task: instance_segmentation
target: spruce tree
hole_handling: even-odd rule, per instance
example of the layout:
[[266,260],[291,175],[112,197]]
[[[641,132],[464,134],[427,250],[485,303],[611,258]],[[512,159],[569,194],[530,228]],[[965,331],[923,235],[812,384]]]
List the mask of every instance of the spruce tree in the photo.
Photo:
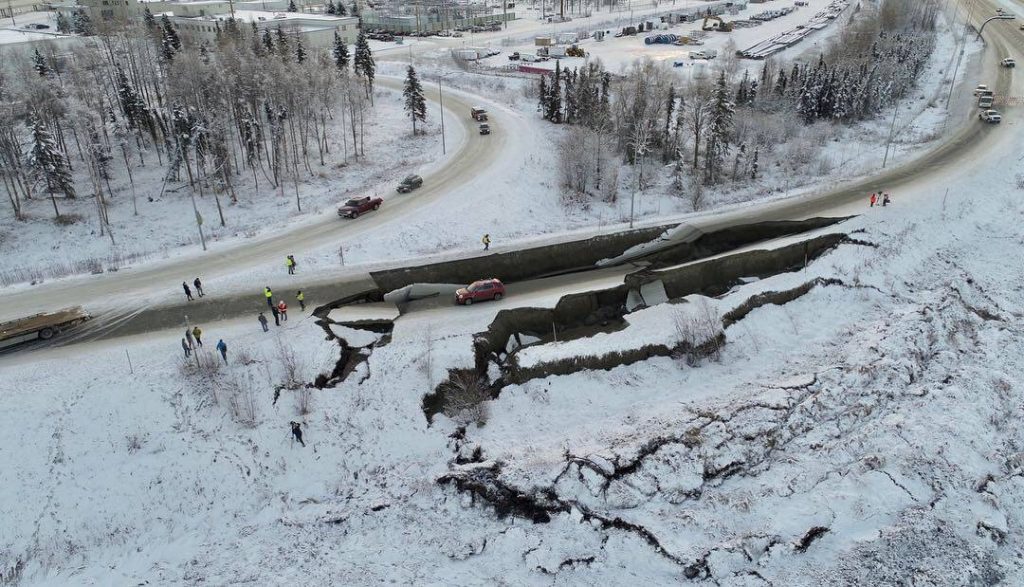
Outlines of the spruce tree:
[[75,193],[72,177],[66,161],[51,133],[37,117],[33,116],[28,123],[31,131],[32,146],[29,154],[28,165],[36,178],[45,182],[49,194],[57,217],[61,216],[53,192],[58,191],[63,193],[69,198],[75,198]]
[[734,106],[729,100],[729,90],[724,71],[721,71],[713,95],[713,102],[709,130],[705,152],[705,183],[714,183],[718,178],[725,156],[729,150],[729,144],[732,137]]
[[272,53],[274,49],[274,45],[272,37],[269,29],[264,29],[262,39],[263,45],[267,53]]
[[302,43],[301,36],[296,38],[296,61],[299,63],[303,63],[306,57],[306,53]]
[[348,12],[343,2],[339,1],[336,6],[336,16],[347,16]]
[[346,43],[336,30],[334,33],[333,48],[332,52],[335,64],[339,72],[343,72],[347,71],[349,63],[349,54]]
[[294,0],[289,0],[288,6],[287,9],[288,12],[298,12],[297,8],[295,4]]
[[71,24],[66,16],[62,13],[58,12],[56,20],[56,27],[59,32],[65,34],[70,33],[72,28]]
[[562,119],[562,106],[561,85],[560,81],[561,75],[560,62],[556,62],[555,72],[551,79],[551,83],[548,89],[548,94],[547,109],[545,114],[545,118],[550,121],[556,123],[561,123]]
[[[155,29],[157,25],[156,21],[154,16],[148,7],[145,6],[143,16],[144,23],[147,29],[151,31]],[[58,21],[59,24],[59,18]]]
[[546,81],[546,75],[541,75],[539,82],[539,90],[538,88],[539,100],[537,110],[541,113],[543,118],[547,118],[548,105],[547,104],[549,98]]
[[72,32],[84,36],[92,35],[92,26],[91,19],[87,13],[84,10],[80,9],[73,14],[72,23]]
[[33,69],[42,77],[47,77],[50,73],[44,58],[41,54],[38,49],[35,49],[32,57],[33,65]]
[[356,41],[353,62],[353,67],[356,74],[362,76],[366,80],[367,92],[367,96],[372,96],[374,78],[375,74],[375,63],[364,31],[361,27]]
[[407,67],[407,74],[404,86],[403,94],[405,99],[405,109],[412,120],[413,128],[413,135],[417,134],[417,121],[424,122],[426,115],[426,103],[421,85],[414,69],[411,65]]
[[334,1],[329,1],[326,5],[325,9],[325,13],[329,15],[336,15],[337,13],[335,6],[333,2]]
[[282,28],[279,25],[276,30],[276,46],[278,54],[283,58],[290,54],[288,40]]
[[161,50],[161,54],[165,61],[170,61],[176,53],[180,51],[181,47],[180,39],[172,24],[165,13],[161,18],[162,35]]

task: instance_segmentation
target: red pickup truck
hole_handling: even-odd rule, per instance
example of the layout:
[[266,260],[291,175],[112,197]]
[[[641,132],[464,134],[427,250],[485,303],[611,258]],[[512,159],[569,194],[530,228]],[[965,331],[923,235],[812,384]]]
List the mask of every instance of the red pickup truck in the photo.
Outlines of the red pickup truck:
[[349,200],[337,210],[340,217],[355,218],[362,214],[379,208],[384,201],[380,198],[363,197]]

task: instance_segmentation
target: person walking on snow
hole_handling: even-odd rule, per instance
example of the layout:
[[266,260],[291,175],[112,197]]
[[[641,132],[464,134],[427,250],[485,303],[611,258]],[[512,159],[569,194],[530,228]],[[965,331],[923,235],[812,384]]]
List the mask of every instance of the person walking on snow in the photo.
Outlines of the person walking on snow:
[[269,328],[268,327],[268,321],[263,312],[259,312],[258,320],[261,325],[264,332],[268,332]]
[[204,346],[201,341],[202,330],[197,326],[193,328],[192,333],[197,345],[200,347]]
[[185,358],[189,358],[191,354],[191,348],[187,342],[186,338],[181,338],[181,345],[185,354]]
[[294,275],[296,266],[297,264],[295,260],[293,255],[288,255],[286,258],[286,265],[288,269],[288,275]]
[[482,239],[481,241],[484,246],[484,251],[489,250],[489,246],[491,242],[491,240],[489,236],[489,234],[485,234]]
[[274,306],[272,299],[273,295],[271,288],[269,286],[265,286],[264,293],[267,302],[269,307],[273,308]]
[[192,292],[187,283],[183,281],[182,284],[183,289],[188,301],[193,301],[193,297]]
[[272,314],[274,318],[276,326],[280,326],[280,313],[277,307],[272,305],[271,308]]
[[296,298],[300,305],[300,311],[304,311],[305,310],[304,295],[303,293],[300,289],[298,292],[297,290]]
[[227,359],[226,355],[227,351],[227,346],[225,342],[221,339],[217,342],[216,348],[220,353],[225,364],[227,364]]
[[199,297],[203,297],[204,293],[202,288],[202,284],[199,278],[196,277],[193,284],[197,293]]
[[187,338],[188,345],[190,349],[195,349],[195,343],[192,332],[193,331],[186,327],[185,336],[186,340]]
[[890,197],[888,193],[884,193],[882,199],[882,206],[885,207],[890,203]]
[[877,197],[876,193],[872,193],[870,197],[870,206],[868,207],[874,207],[877,201]]
[[287,305],[283,299],[279,301],[277,308],[280,314],[282,321],[288,321],[287,312]]
[[305,448],[300,422],[292,421],[290,423],[292,435],[293,435],[294,439],[298,441]]

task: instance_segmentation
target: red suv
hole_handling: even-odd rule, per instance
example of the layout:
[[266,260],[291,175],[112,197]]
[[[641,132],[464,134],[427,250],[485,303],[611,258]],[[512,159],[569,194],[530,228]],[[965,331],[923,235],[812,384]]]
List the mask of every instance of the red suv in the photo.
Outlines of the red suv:
[[496,278],[475,281],[465,288],[458,289],[455,294],[455,303],[462,305],[470,305],[476,301],[499,300],[505,295],[505,287],[501,281]]

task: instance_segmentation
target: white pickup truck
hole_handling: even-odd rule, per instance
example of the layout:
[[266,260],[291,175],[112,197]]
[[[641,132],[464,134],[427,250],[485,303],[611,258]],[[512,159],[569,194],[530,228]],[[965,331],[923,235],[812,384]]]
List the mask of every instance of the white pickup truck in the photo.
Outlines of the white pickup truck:
[[997,124],[1001,122],[1001,114],[997,110],[991,109],[983,110],[979,115],[979,119],[980,119],[990,124]]

